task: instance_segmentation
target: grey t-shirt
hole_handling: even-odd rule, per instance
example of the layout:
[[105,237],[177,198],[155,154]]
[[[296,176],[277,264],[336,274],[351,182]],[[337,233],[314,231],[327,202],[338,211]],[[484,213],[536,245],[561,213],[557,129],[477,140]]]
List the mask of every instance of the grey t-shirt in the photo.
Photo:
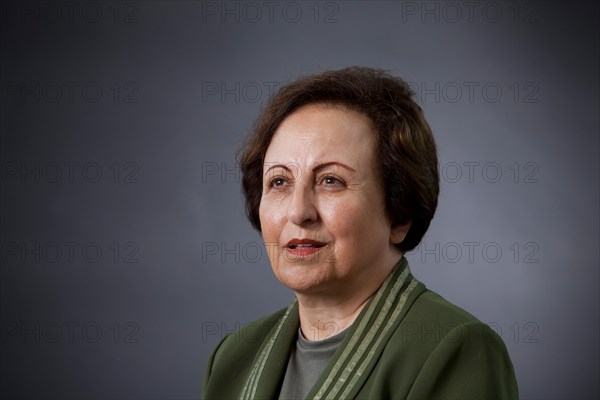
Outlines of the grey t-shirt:
[[295,347],[291,353],[279,397],[280,400],[297,400],[304,399],[324,370],[329,361],[346,335],[347,329],[329,338],[319,341],[307,341],[303,336],[299,328]]

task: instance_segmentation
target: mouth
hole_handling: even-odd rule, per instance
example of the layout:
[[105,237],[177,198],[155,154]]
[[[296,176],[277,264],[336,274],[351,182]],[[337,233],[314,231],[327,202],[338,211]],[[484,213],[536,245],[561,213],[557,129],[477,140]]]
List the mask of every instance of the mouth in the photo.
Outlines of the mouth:
[[292,255],[301,257],[310,255],[315,253],[319,251],[326,246],[326,243],[307,239],[291,239],[286,245],[287,252]]

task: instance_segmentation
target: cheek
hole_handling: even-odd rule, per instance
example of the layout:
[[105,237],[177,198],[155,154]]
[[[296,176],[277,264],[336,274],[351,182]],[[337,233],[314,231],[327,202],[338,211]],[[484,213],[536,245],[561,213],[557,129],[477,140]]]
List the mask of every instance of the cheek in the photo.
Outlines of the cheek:
[[281,224],[280,223],[281,217],[280,212],[280,208],[273,204],[267,200],[262,200],[259,209],[259,217],[261,225],[262,235],[265,242],[277,242],[279,236]]
[[259,216],[261,229],[263,237],[265,237],[269,235],[271,230],[271,222],[268,217],[269,217],[269,213],[267,213],[265,207],[261,201],[261,204],[259,208]]
[[334,235],[336,241],[341,245],[348,250],[358,249],[358,247],[369,246],[371,242],[379,243],[385,235],[385,228],[382,224],[380,213],[371,206],[368,201],[361,199],[354,201],[348,201],[341,203],[324,207],[322,211],[322,218],[329,232]]
[[362,230],[364,214],[364,208],[358,203],[354,201],[344,201],[342,202],[335,202],[324,205],[321,211],[321,217],[328,231],[335,236],[335,240],[352,240],[358,230]]

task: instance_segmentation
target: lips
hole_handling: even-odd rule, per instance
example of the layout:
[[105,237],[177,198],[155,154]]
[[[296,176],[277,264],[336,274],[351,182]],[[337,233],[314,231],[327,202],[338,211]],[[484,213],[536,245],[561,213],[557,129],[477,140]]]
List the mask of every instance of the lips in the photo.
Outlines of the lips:
[[290,240],[286,245],[286,247],[293,249],[298,248],[319,248],[325,246],[326,243],[308,239],[295,239],[297,238]]
[[317,252],[326,245],[326,243],[309,239],[298,239],[296,238],[289,241],[286,246],[288,253],[294,256],[307,256],[313,254]]

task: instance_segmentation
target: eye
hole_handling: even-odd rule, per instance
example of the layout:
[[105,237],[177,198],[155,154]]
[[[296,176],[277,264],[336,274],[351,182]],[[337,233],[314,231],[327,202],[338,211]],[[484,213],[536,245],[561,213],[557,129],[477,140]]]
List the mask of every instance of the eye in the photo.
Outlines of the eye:
[[269,187],[276,187],[274,188],[285,186],[283,185],[287,182],[286,181],[284,178],[280,177],[276,177],[269,182]]
[[327,184],[333,184],[337,182],[338,182],[337,178],[336,178],[332,176],[325,176],[323,179],[323,181]]
[[345,186],[343,181],[337,177],[332,175],[326,175],[322,177],[321,181],[325,186],[335,188],[341,188]]

